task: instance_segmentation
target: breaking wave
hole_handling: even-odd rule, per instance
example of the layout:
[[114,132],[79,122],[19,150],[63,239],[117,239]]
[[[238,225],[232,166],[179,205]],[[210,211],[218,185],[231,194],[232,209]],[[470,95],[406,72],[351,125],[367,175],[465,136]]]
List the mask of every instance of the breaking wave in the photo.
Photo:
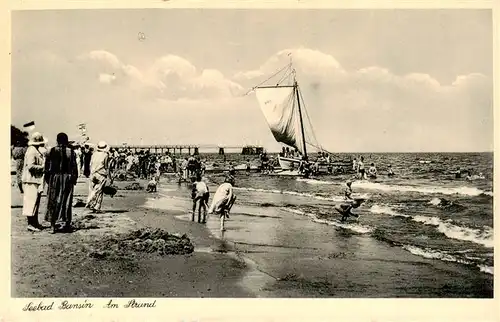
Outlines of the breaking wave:
[[388,185],[374,182],[364,181],[353,181],[353,187],[357,187],[365,189],[374,190],[379,190],[387,192],[414,192],[426,194],[435,194],[454,195],[456,194],[468,196],[479,196],[483,194],[486,195],[493,196],[493,192],[484,191],[475,187],[469,187],[463,186],[450,188],[452,187],[427,186],[419,187],[415,186],[393,185]]
[[318,218],[316,214],[305,212],[297,209],[283,208],[283,210],[300,215],[308,216],[315,222],[346,229],[362,234],[366,234],[372,232],[373,230],[372,228],[367,226],[353,223],[342,223],[325,219]]
[[435,226],[437,230],[449,238],[471,242],[483,245],[489,248],[493,248],[494,244],[493,231],[491,227],[484,226],[484,230],[477,229],[466,227],[458,226],[448,221],[444,221],[437,217],[431,217],[419,215],[413,216],[400,213],[387,206],[379,205],[374,205],[370,208],[370,212],[377,214],[384,214],[392,216],[410,218],[414,221],[427,225]]
[[446,221],[442,221],[440,218],[417,215],[417,216],[412,217],[412,220],[428,225],[436,226],[438,231],[444,234],[449,238],[466,241],[472,242],[477,244],[481,244],[489,248],[493,248],[494,244],[493,235],[493,229],[485,226],[483,231],[476,229],[465,227],[455,225],[450,222]]
[[308,193],[294,192],[296,191],[271,190],[258,188],[240,187],[234,187],[234,190],[246,191],[257,192],[267,193],[280,194],[292,195],[306,197],[324,201],[331,201],[340,202],[344,200],[342,197],[338,196],[328,197],[320,195]]
[[[406,250],[415,255],[430,259],[435,259],[443,261],[454,262],[467,265],[475,264],[474,263],[457,257],[445,252],[428,248],[423,248],[412,245],[403,245],[402,248]],[[492,266],[480,265],[476,265],[481,272],[492,275],[494,274],[494,267]]]
[[[364,181],[354,181],[352,184],[353,187],[357,187],[369,190],[378,190],[388,192],[414,192],[426,194],[435,194],[454,195],[456,194],[468,196],[477,196],[484,195],[493,196],[493,191],[484,191],[475,187],[466,187],[468,186],[454,187],[424,186],[416,187],[418,186],[393,185],[380,183],[362,180]],[[298,178],[297,180],[305,183],[319,185],[338,185],[338,182],[318,180],[314,179],[306,179]]]
[[455,262],[465,264],[471,264],[470,262],[466,261],[467,260],[460,259],[454,256],[441,251],[435,250],[428,248],[423,248],[411,245],[403,245],[402,248],[406,250],[415,255],[430,259],[438,259],[444,261]]

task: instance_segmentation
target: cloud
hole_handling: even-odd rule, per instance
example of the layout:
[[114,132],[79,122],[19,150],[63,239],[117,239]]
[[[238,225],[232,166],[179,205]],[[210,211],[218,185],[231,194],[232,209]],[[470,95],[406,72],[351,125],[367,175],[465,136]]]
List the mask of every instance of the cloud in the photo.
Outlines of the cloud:
[[99,81],[102,83],[109,84],[113,82],[116,78],[116,76],[108,74],[103,73],[99,75]]
[[169,100],[192,99],[216,99],[240,95],[243,89],[240,85],[226,78],[220,71],[213,69],[206,69],[199,71],[194,65],[184,58],[170,54],[161,57],[154,61],[151,66],[141,71],[133,65],[123,63],[116,55],[103,50],[96,50],[80,55],[78,58],[88,73],[94,74],[100,83],[109,85],[111,84],[138,91],[144,97]]
[[266,60],[259,68],[236,73],[232,78],[250,86],[255,86],[287,64],[291,54],[299,83],[319,141],[334,151],[362,150],[379,151],[395,150],[404,151],[420,150],[425,145],[427,150],[444,151],[455,151],[463,148],[485,150],[492,149],[493,126],[492,83],[488,77],[479,73],[472,73],[465,75],[458,75],[454,81],[448,84],[443,84],[429,74],[418,71],[404,75],[397,75],[382,66],[371,66],[354,70],[347,70],[332,56],[315,50],[300,48],[279,51]]
[[[227,140],[236,145],[243,140],[259,141],[267,146],[276,145],[254,95],[240,96],[289,62],[291,52],[305,104],[319,142],[330,151],[472,151],[493,149],[493,111],[491,79],[479,73],[459,75],[450,83],[440,82],[432,75],[419,71],[399,76],[383,66],[370,66],[353,70],[346,69],[332,56],[315,50],[301,48],[278,51],[255,68],[241,71],[229,78],[219,70],[211,68],[200,69],[185,58],[171,54],[160,57],[144,68],[139,68],[104,50],[92,51],[78,56],[76,60],[45,52],[30,52],[13,60],[12,120],[21,124],[27,119],[36,119],[41,128],[59,124],[57,131],[75,132],[77,123],[88,122],[92,135],[112,142],[122,140],[124,127],[129,136],[151,142],[161,133],[171,140],[200,140],[191,127],[202,129],[208,143]],[[212,134],[215,123],[220,134]],[[228,120],[220,125],[222,116]]]
[[291,58],[298,73],[301,73],[317,77],[329,77],[338,74],[343,74],[344,72],[339,62],[332,56],[313,49],[303,48],[291,48],[282,50],[276,53],[261,65],[258,69],[246,71],[241,71],[232,76],[236,80],[249,80],[264,76],[269,76],[285,66],[289,63]]

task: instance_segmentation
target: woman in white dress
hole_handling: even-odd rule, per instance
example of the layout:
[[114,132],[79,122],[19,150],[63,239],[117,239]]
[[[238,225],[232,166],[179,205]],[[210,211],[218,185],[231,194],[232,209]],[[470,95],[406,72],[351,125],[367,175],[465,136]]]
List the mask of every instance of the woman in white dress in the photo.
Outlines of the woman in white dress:
[[25,154],[22,174],[23,192],[24,190],[23,201],[23,207],[22,214],[27,217],[28,226],[27,229],[34,232],[40,231],[41,227],[38,220],[38,216],[41,194],[43,190],[43,185],[45,166],[46,151],[44,147],[46,143],[45,139],[39,132],[34,132],[28,144],[29,146]]

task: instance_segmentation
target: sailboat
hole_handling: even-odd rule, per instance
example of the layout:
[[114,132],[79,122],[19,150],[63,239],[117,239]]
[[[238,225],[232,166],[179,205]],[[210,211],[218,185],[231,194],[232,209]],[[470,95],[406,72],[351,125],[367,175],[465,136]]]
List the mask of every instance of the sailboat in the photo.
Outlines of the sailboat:
[[[308,160],[308,152],[307,145],[315,147],[321,151],[325,151],[316,144],[311,144],[306,137],[305,124],[304,120],[307,113],[299,85],[296,78],[296,73],[290,60],[290,63],[259,85],[252,89],[255,93],[257,100],[272,133],[276,141],[298,152],[298,154],[286,155],[282,152],[278,157],[278,161],[282,171],[298,170],[303,162]],[[285,74],[276,85],[262,85],[262,84],[282,73]]]

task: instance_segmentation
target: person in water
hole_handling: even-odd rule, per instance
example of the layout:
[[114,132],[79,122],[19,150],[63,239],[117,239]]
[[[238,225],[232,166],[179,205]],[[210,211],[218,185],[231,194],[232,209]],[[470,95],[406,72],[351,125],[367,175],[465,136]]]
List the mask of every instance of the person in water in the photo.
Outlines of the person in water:
[[374,164],[375,163],[371,163],[370,168],[368,170],[368,176],[373,179],[375,179],[377,176],[377,170]]
[[353,181],[349,180],[346,182],[346,186],[344,190],[344,198],[347,200],[353,200],[352,195],[352,182]]
[[391,177],[395,175],[394,173],[391,165],[389,165],[388,168],[388,176]]
[[366,179],[366,176],[364,164],[364,157],[361,157],[357,164],[358,170],[359,179]]
[[221,231],[225,231],[225,219],[229,218],[229,214],[231,209],[234,204],[236,197],[233,191],[234,179],[232,176],[228,175],[225,179],[224,183],[219,186],[214,195],[214,197],[208,213],[211,214],[215,213],[220,215],[220,227]]
[[[209,191],[208,187],[206,183],[202,181],[202,177],[201,174],[197,174],[196,178],[193,178],[193,183],[192,192],[191,196],[193,201],[192,213],[191,220],[194,221],[195,213],[198,205],[198,223],[206,223],[206,218],[209,199]],[[203,220],[201,220],[201,213],[203,209]]]
[[344,190],[344,197],[345,201],[335,208],[342,216],[341,221],[344,222],[348,218],[352,216],[357,218],[360,216],[357,214],[352,213],[352,209],[355,209],[359,207],[363,201],[362,199],[354,199],[352,196],[352,180],[348,180],[346,183],[346,186]]

